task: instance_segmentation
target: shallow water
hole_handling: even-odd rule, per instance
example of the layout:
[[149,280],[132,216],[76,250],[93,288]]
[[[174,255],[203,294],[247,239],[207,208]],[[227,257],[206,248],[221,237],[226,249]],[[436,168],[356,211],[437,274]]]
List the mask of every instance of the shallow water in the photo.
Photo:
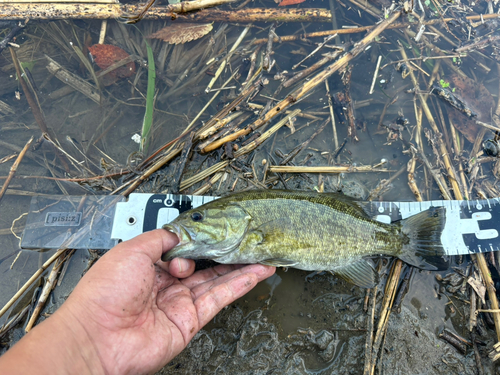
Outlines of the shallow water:
[[[361,373],[365,362],[366,314],[363,310],[365,291],[328,274],[312,275],[306,272],[291,269],[286,272],[279,270],[276,275],[221,312],[162,373],[327,374]],[[27,155],[18,169],[17,176],[63,176],[81,177],[105,173],[99,158],[104,157],[108,171],[126,167],[128,156],[139,148],[130,137],[141,130],[147,81],[145,68],[136,67],[140,71],[135,90],[126,79],[103,90],[101,103],[97,104],[75,91],[54,99],[56,91],[64,86],[57,78],[47,79],[45,53],[79,76],[87,76],[67,43],[74,34],[82,46],[87,26],[95,42],[100,23],[96,22],[31,24],[22,40],[26,46],[18,52],[21,60],[36,61],[32,73],[39,86],[39,97],[47,122],[65,150],[81,163],[81,172],[73,169],[69,175],[46,143]],[[395,41],[406,39],[397,31],[385,31],[376,43],[352,62],[351,94],[360,128],[356,131],[360,142],[349,141],[340,155],[341,162],[372,166],[385,158],[390,173],[363,173],[339,175],[310,175],[311,182],[295,176],[286,181],[289,189],[312,189],[323,181],[326,191],[332,191],[342,184],[347,192],[362,195],[407,164],[409,157],[398,140],[387,141],[387,132],[376,128],[385,103],[399,91],[398,101],[387,109],[384,124],[389,125],[402,113],[411,124],[401,132],[407,141],[411,139],[410,131],[415,125],[414,94],[398,90],[404,86],[412,87],[409,78],[404,79],[390,66],[383,70],[379,79],[393,79],[389,85],[377,83],[374,95],[368,95],[375,65],[372,57],[383,56],[382,64],[400,59]],[[447,298],[439,298],[434,291],[439,288],[433,273],[416,271],[400,314],[392,314],[384,347],[383,370],[387,373],[421,373],[431,374],[472,373],[475,365],[470,349],[465,358],[436,336],[444,327],[468,337],[466,326],[468,307],[456,300],[460,313],[450,311]],[[0,305],[1,307],[53,252],[20,251],[18,239],[8,232],[14,220],[29,210],[30,197],[21,194],[109,194],[119,183],[109,181],[81,186],[74,183],[36,178],[25,179],[15,178],[0,205]],[[157,78],[158,99],[155,104],[154,133],[150,150],[155,149],[178,136],[213,95],[203,93],[211,77],[205,74],[174,95],[169,95],[170,87]],[[205,50],[221,25],[215,22],[212,33],[201,40],[174,47],[157,40],[149,40],[157,59],[157,69],[175,84],[179,79],[188,80],[212,57],[221,57],[220,52],[229,49],[242,31],[244,27],[230,25],[202,60],[199,51]],[[0,89],[0,99],[15,108],[16,115],[1,115],[0,159],[15,152],[8,145],[21,148],[32,134],[38,137],[40,133],[24,99],[16,102],[13,93],[18,86],[8,50],[0,55],[0,78],[6,83]],[[251,161],[261,182],[263,175],[262,161],[279,149],[286,154],[310,136],[320,124],[300,117],[295,122],[296,133],[285,127],[254,153]],[[83,273],[92,256],[88,251],[80,250],[73,255],[63,280],[44,310],[49,313],[62,303]],[[328,125],[294,161],[298,163],[310,154],[307,165],[328,165],[335,150],[332,126]],[[313,50],[320,37],[307,42],[275,43],[273,56],[280,71],[291,71],[292,66]],[[463,59],[462,70],[482,81],[497,100],[498,94],[498,77],[493,60],[475,56]],[[111,20],[107,34],[130,53],[135,53],[146,59],[145,43],[136,30]],[[329,111],[324,85],[320,85],[305,100],[293,106],[327,119]],[[139,192],[172,192],[170,182],[177,162],[175,161],[139,188]],[[266,38],[268,23],[257,24],[250,31],[230,66],[232,70],[256,48],[248,43],[254,38]],[[381,199],[388,201],[411,201],[415,199],[408,186],[406,172],[392,182],[392,187]],[[425,199],[440,199],[440,194],[419,163],[416,177]],[[303,26],[307,32],[331,29],[331,24],[290,24],[279,25],[276,32],[279,36],[295,33]],[[185,176],[192,176],[219,158],[194,154],[186,169]],[[340,17],[339,24],[371,25],[377,21],[374,17],[343,9],[347,18]],[[201,118],[205,122],[236,94],[237,90],[222,92]],[[237,173],[229,169],[225,182],[216,184],[208,194],[223,193],[231,188]],[[274,67],[265,77],[270,81],[261,93],[271,97],[281,82],[273,79],[277,71]],[[137,25],[145,35],[163,27],[164,22],[142,21]],[[342,91],[343,87],[339,73],[329,78],[331,92]],[[347,135],[347,126],[337,123],[338,140],[342,141]],[[342,42],[361,40],[364,34],[341,35]],[[200,68],[183,77],[184,67],[191,61]],[[0,163],[0,176],[6,176],[13,162]],[[19,236],[26,218],[22,216],[13,228]],[[251,186],[241,180],[234,185],[236,191]],[[310,7],[329,7],[325,2],[303,3]],[[442,64],[442,78],[450,74],[449,67]],[[258,96],[254,101],[265,106],[267,99]],[[473,146],[465,139],[463,148],[470,151]],[[18,328],[12,338],[15,342],[22,333]],[[491,70],[487,73],[477,63],[486,64]],[[450,45],[442,40],[437,43],[442,49]],[[162,62],[160,56],[168,49],[168,58]],[[229,69],[215,87],[230,76]],[[491,175],[490,167],[486,165],[482,174]],[[426,146],[428,157],[432,159],[432,149]],[[316,56],[303,64],[308,65],[317,60]],[[430,74],[433,68],[423,64],[425,70]],[[10,267],[19,250],[19,257],[12,268]],[[282,91],[276,97],[283,98],[288,91]],[[200,184],[183,192],[192,193]],[[84,159],[79,150],[89,156],[90,160]],[[491,344],[491,336],[481,339]],[[273,2],[266,2],[263,6],[275,6]],[[357,105],[367,99],[368,105]],[[487,362],[488,371],[494,367]]]

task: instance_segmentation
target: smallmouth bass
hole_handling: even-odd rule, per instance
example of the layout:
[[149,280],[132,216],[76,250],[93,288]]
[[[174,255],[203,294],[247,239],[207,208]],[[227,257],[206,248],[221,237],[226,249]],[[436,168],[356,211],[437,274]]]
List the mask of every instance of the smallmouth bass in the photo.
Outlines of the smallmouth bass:
[[378,275],[368,257],[379,254],[394,256],[418,268],[429,270],[445,270],[448,265],[441,242],[441,235],[445,222],[445,207],[436,207],[392,224],[385,224],[371,219],[363,208],[363,203],[339,193],[323,193],[277,190],[257,190],[231,194],[185,212],[163,227],[179,236],[179,244],[161,257],[164,262],[177,257],[192,259],[207,259],[226,264],[241,264],[258,263],[280,267],[289,267],[313,271],[330,271],[350,282],[362,287],[372,287],[378,283]]

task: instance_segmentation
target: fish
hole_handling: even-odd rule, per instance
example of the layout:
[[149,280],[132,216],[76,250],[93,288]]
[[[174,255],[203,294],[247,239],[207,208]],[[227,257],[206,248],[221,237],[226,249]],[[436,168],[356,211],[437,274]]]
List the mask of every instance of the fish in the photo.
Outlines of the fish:
[[257,263],[279,267],[288,267],[312,271],[329,271],[351,283],[368,289],[378,284],[378,274],[370,257],[381,255],[394,256],[413,266],[426,270],[443,270],[448,268],[448,260],[441,242],[441,236],[446,220],[445,207],[432,207],[415,215],[391,224],[383,223],[372,219],[367,204],[339,193],[321,193],[302,191],[277,190],[271,189],[233,193],[182,213],[163,228],[177,235],[180,243],[161,257],[164,262],[177,258],[213,260],[223,264],[250,264]]

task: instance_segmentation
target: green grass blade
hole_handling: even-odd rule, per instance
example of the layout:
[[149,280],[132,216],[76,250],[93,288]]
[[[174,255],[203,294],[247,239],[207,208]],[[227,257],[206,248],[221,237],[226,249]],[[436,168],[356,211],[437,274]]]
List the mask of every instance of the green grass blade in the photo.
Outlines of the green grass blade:
[[146,109],[143,121],[141,136],[141,140],[140,147],[139,151],[145,155],[147,152],[151,135],[151,129],[153,121],[154,100],[155,92],[155,83],[156,75],[154,58],[152,49],[146,39],[145,40],[148,57],[148,81],[146,101]]

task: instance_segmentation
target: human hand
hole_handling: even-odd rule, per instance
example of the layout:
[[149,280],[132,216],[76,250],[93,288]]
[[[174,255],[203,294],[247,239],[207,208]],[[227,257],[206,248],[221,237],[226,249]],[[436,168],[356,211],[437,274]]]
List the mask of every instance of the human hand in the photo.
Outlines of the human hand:
[[[69,364],[79,363],[78,372],[83,373],[83,368],[92,373],[149,373],[158,370],[183,350],[196,333],[223,308],[248,292],[260,281],[272,275],[275,271],[274,267],[259,265],[236,266],[232,265],[221,265],[194,273],[194,261],[183,259],[175,259],[170,262],[158,262],[162,254],[176,245],[178,241],[176,235],[159,228],[118,245],[107,253],[88,271],[62,306],[48,319],[6,353],[5,357],[15,357],[28,352],[32,359],[24,362],[34,364],[41,361],[33,352],[40,344],[54,348],[53,355],[45,355],[42,361],[49,362],[64,372],[60,363]],[[77,361],[70,358],[77,357]]]
[[109,373],[143,373],[158,370],[183,350],[195,334],[224,307],[248,292],[260,281],[272,275],[276,268],[259,265],[239,266],[222,265],[194,273],[194,261],[175,259],[170,262],[158,262],[162,254],[176,245],[178,240],[174,234],[160,229],[142,235],[120,244],[103,256],[82,279],[61,309],[61,313],[70,315],[83,326],[93,342],[104,370]]

